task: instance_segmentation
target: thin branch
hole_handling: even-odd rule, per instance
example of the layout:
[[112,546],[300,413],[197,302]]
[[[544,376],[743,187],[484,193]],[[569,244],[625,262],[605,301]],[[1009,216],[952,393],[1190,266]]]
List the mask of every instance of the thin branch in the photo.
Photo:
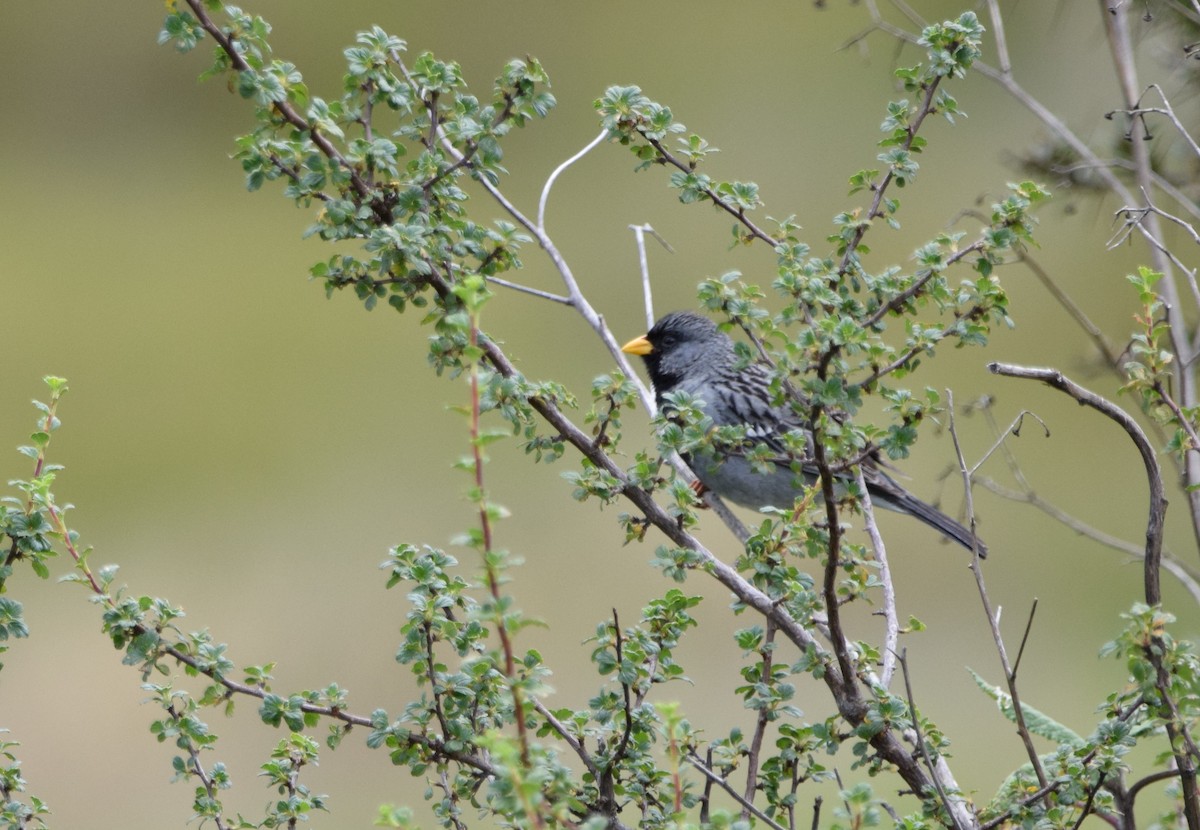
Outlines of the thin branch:
[[1178,777],[1178,771],[1169,769],[1152,773],[1137,781],[1129,788],[1128,799],[1131,805],[1137,794],[1145,787],[1151,784],[1161,781],[1173,779]]
[[1105,783],[1107,773],[1103,773],[1098,776],[1096,784],[1089,788],[1088,796],[1084,804],[1076,821],[1072,826],[1071,830],[1079,830],[1083,822],[1092,812],[1092,808],[1096,796]]
[[1019,668],[1028,640],[1038,605],[1038,600],[1035,596],[1032,603],[1025,629],[1018,650],[1017,656],[1013,664],[1012,671],[1014,679],[1017,675]]
[[986,0],[992,27],[992,31],[996,41],[996,49],[1000,72],[1006,75],[1010,75],[1012,70],[1008,49],[1003,18],[1000,12],[997,0]]
[[[488,503],[483,471],[484,467],[480,414],[479,362],[473,362],[469,378],[470,398],[470,417],[469,426],[476,500],[480,526],[480,551],[483,561],[487,587],[496,608],[495,629],[501,645],[504,661],[503,670],[512,698],[521,762],[527,773],[532,767],[522,689],[517,673],[515,653],[504,614],[504,603],[500,588],[500,576],[493,558],[493,544],[491,524],[491,507]],[[479,346],[478,318],[472,313],[468,332],[470,349],[477,350]],[[533,814],[535,825],[542,826],[540,813]]]
[[[751,237],[756,238],[774,248],[782,242],[774,238],[761,229],[745,214],[745,210],[728,201],[711,187],[698,188],[714,205],[728,213],[747,229]],[[658,160],[687,174],[695,172],[693,166],[682,161],[668,150],[660,140],[649,135],[645,132],[639,131],[643,139],[654,148],[658,155]]]
[[1042,285],[1075,322],[1078,327],[1084,331],[1104,360],[1106,364],[1124,380],[1120,365],[1120,352],[1111,342],[1107,336],[1087,315],[1077,303],[1052,279],[1047,271],[1026,251],[1019,251],[1017,259],[1029,269]]
[[426,650],[426,663],[427,677],[432,691],[435,714],[444,740],[449,738],[451,731],[445,717],[442,702],[442,694],[444,690],[440,686],[435,668],[436,663],[433,648],[434,641],[431,625],[427,620],[422,627]]
[[1158,84],[1152,83],[1146,87],[1142,94],[1142,98],[1151,91],[1156,92],[1163,105],[1162,107],[1142,107],[1140,97],[1137,107],[1126,110],[1117,110],[1131,116],[1142,118],[1147,114],[1156,114],[1161,115],[1168,119],[1196,156],[1200,158],[1200,146],[1179,119],[1162,89]]
[[539,202],[537,224],[544,232],[545,228],[545,212],[547,203],[552,186],[560,174],[600,144],[607,137],[607,130],[602,130],[597,136],[578,152],[560,164],[549,176],[543,188]]
[[486,280],[491,283],[523,293],[529,294],[544,299],[569,306],[573,304],[570,298],[548,292],[513,282],[497,277],[487,275]]
[[[1048,780],[1025,720],[1016,681],[1016,673],[1009,661],[999,624],[1000,618],[999,612],[994,610],[987,592],[980,559],[976,550],[971,567],[1002,667],[1013,706],[1017,729],[1041,788],[1048,786]],[[952,393],[948,392],[949,400],[947,410],[949,414],[949,429],[961,472],[963,476],[968,504],[968,517],[972,518],[971,495],[971,479],[958,437],[954,414]],[[973,517],[971,525],[973,531]]]
[[[609,765],[609,771],[625,756],[631,736],[633,724],[631,688],[628,683],[621,681],[623,696],[623,710],[625,721],[624,727],[620,741]],[[623,659],[623,640],[616,609],[613,608],[613,626],[618,677]],[[653,675],[652,670],[650,676],[652,683]]]
[[[592,306],[583,294],[578,283],[565,259],[541,224],[536,224],[527,217],[493,184],[486,177],[480,176],[475,179],[501,206],[511,216],[537,240],[557,270],[566,288],[570,305],[576,309],[600,338],[624,375],[634,383],[644,407],[652,414],[655,409],[653,395],[634,370],[602,317]],[[441,145],[453,157],[459,160],[464,158],[461,152],[443,136]]]
[[921,733],[919,716],[916,708],[911,685],[905,649],[897,656],[900,664],[904,683],[912,728],[916,736],[916,741],[919,752],[930,771],[932,780],[940,800],[945,808],[948,816],[958,830],[963,830],[959,823],[955,812],[952,808],[947,794],[943,788],[932,761],[927,743]]
[[[814,434],[812,445],[813,459],[816,464],[825,512],[828,538],[825,544],[827,557],[823,570],[822,593],[833,652],[842,676],[848,681],[844,687],[848,697],[843,705],[851,706],[860,711],[863,705],[858,687],[852,682],[856,675],[851,648],[841,623],[840,605],[837,594],[842,535],[835,491],[835,479],[825,454],[825,447],[820,437]],[[819,411],[816,407],[810,423],[815,425],[818,421]]]
[[[299,171],[285,164],[274,152],[268,154],[268,158],[275,167],[286,175],[296,184],[300,184],[301,178]],[[320,190],[314,191],[306,191],[305,195],[316,198],[323,202],[331,201],[332,197]]]
[[1019,811],[1047,797],[1062,787],[1067,782],[1059,780],[1037,790],[1024,798],[1011,808],[987,821],[981,824],[980,830],[992,830],[1009,822],[1010,818]]
[[[201,762],[198,748],[190,737],[183,738],[191,771],[200,781],[204,791],[213,804],[219,803],[218,796],[218,787],[212,778],[206,771]],[[181,725],[183,719],[172,702],[165,709],[176,725]],[[226,822],[222,813],[207,817],[213,820],[217,830],[228,830],[229,826]],[[181,736],[188,735],[181,728]],[[24,827],[24,824],[12,825],[18,827]],[[6,800],[10,797],[5,793]]]
[[1143,461],[1148,481],[1150,504],[1147,522],[1144,570],[1145,602],[1150,605],[1157,605],[1161,600],[1158,572],[1161,558],[1163,531],[1167,501],[1156,452],[1135,420],[1123,410],[1105,399],[1074,383],[1057,370],[1047,368],[1027,367],[995,362],[988,364],[988,371],[1002,376],[1037,380],[1067,394],[1081,404],[1097,410],[1122,427],[1134,443]]
[[[955,322],[947,325],[937,335],[933,342],[914,345],[891,362],[872,371],[866,378],[854,382],[851,388],[857,390],[867,388],[877,380],[894,372],[907,364],[921,353],[933,351],[937,344],[955,332],[958,327],[959,316]],[[971,310],[960,316],[971,316]]]
[[[1160,216],[1182,226],[1192,237],[1194,242],[1200,244],[1200,236],[1191,224],[1160,209],[1153,205],[1148,194],[1143,193],[1147,203],[1145,207],[1124,206],[1115,213],[1126,217],[1124,223],[1107,245],[1110,250],[1118,246],[1126,239],[1135,228],[1150,244],[1152,249],[1184,273],[1192,293],[1192,299],[1195,306],[1200,306],[1200,286],[1197,285],[1196,270],[1186,266],[1155,233],[1162,232],[1153,230],[1146,225],[1147,217]],[[1186,365],[1195,360],[1197,356],[1189,350],[1179,357]]]
[[[265,699],[267,693],[264,689],[231,680],[211,667],[207,661],[203,662],[174,645],[165,645],[163,653],[180,663],[211,679],[229,692],[259,699]],[[395,735],[399,740],[422,746],[438,756],[471,767],[488,776],[495,776],[495,769],[486,759],[450,748],[440,739],[426,735],[407,732]],[[319,705],[303,701],[297,706],[301,711],[337,720],[351,726],[374,728],[374,722],[368,717],[354,714],[339,707]],[[149,632],[139,626],[130,631],[138,637]]]
[[[371,202],[372,190],[356,169],[324,135],[311,124],[292,104],[286,101],[272,103],[272,108],[290,125],[308,134],[321,153],[348,173],[352,189],[363,202],[370,204],[380,221],[388,221],[391,217],[385,215],[380,206]],[[232,66],[240,72],[254,72],[241,53],[234,45],[231,38],[210,18],[203,0],[184,0],[204,31],[210,35],[229,59]]]
[[868,489],[861,468],[855,468],[856,485],[862,498],[862,510],[865,528],[871,541],[872,549],[879,568],[879,578],[883,595],[883,607],[882,612],[885,622],[885,629],[882,651],[883,656],[880,683],[885,689],[889,687],[895,670],[899,633],[899,627],[894,584],[892,580],[885,544],[876,523]]
[[949,415],[949,429],[952,437],[960,472],[963,479],[965,517],[972,536],[973,568],[979,570],[981,563],[980,547],[976,532],[976,523],[973,499],[973,470],[968,469],[958,440],[954,410],[954,401],[952,389],[946,389],[947,401],[947,411]]
[[[1004,452],[1006,458],[1011,459],[1011,455],[1007,448],[1007,437],[1010,433],[1015,436],[1019,436],[1025,417],[1033,418],[1043,429],[1046,437],[1050,437],[1050,430],[1043,420],[1035,413],[1029,410],[1022,410],[1013,420],[1004,432],[995,431],[998,437],[976,464],[969,469],[970,481],[975,483],[978,470],[998,451]],[[986,412],[990,412],[990,407],[978,407]],[[994,420],[990,420],[994,428]],[[961,474],[961,469],[956,470]],[[1010,461],[1010,466],[1014,463]]]
[[439,771],[438,787],[443,791],[443,798],[445,802],[450,804],[449,818],[455,830],[468,830],[461,820],[461,810],[458,804],[458,796],[454,789],[450,784],[448,775],[444,766]]
[[685,757],[706,779],[717,785],[741,805],[744,811],[752,815],[773,830],[787,830],[783,826],[774,821],[762,811],[749,802],[724,778],[708,767],[693,750],[689,750]]
[[645,234],[650,233],[669,253],[674,253],[674,249],[648,224],[636,225],[632,224],[628,226],[630,230],[634,231],[638,252],[647,330],[653,326],[656,319],[652,297],[651,284],[645,244]]
[[[771,714],[769,705],[764,703],[759,709],[754,732],[747,756],[746,784],[744,791],[744,803],[752,806],[758,783],[759,758]],[[760,664],[759,684],[769,689],[775,689],[773,673],[774,643],[777,628],[772,621],[768,618],[761,652],[762,658]],[[744,806],[742,816],[745,821],[750,817],[750,806]]]
[[[866,214],[866,222],[858,225],[852,237],[847,241],[845,251],[838,265],[838,274],[845,274],[849,271],[851,262],[855,259],[859,247],[867,231],[874,219],[881,215],[880,210],[885,194],[895,177],[893,171],[889,170],[878,184],[873,187],[875,194],[871,204]],[[934,100],[943,77],[939,76],[929,83],[925,90],[925,94],[918,109],[906,128],[907,136],[903,143],[898,149],[910,151],[920,129],[928,115],[934,111]]]
[[[973,469],[973,481],[993,493],[1007,499],[1029,504],[1079,535],[1132,557],[1140,562],[1144,562],[1145,548],[1104,532],[1061,509],[1040,496],[1029,482],[1006,443],[1007,434],[1019,434],[1020,423],[1026,415],[1035,418],[1049,436],[1049,429],[1033,412],[1023,411],[1000,437],[990,450],[985,454],[985,458],[998,450],[1002,452],[1006,463],[1021,489],[1017,490],[1006,487],[987,477],[974,475],[980,464]],[[1162,556],[1162,566],[1174,576],[1200,606],[1200,573],[1164,549]],[[990,410],[984,410],[985,416],[995,429],[995,422]]]
[[[1200,220],[1200,206],[1173,183],[1155,171],[1151,171],[1151,179],[1156,188],[1161,191],[1182,207],[1185,211]],[[1109,167],[1132,171],[1136,169],[1134,163],[1124,158],[1111,158],[1102,160],[1098,158],[1094,161],[1079,161],[1071,164],[1061,165],[1054,165],[1049,169],[1053,172],[1068,176],[1080,170],[1090,170],[1097,166]]]
[[945,259],[941,269],[928,269],[907,288],[902,292],[892,296],[889,301],[878,308],[872,315],[861,322],[860,326],[864,328],[872,328],[893,312],[901,308],[920,292],[928,282],[947,268],[971,254],[980,250],[984,247],[984,240],[977,240],[970,245],[956,251]]
[[599,770],[594,760],[581,741],[574,736],[568,729],[544,704],[540,699],[535,697],[531,699],[532,708],[545,720],[564,742],[568,744],[588,770],[593,776],[598,778],[600,774]]

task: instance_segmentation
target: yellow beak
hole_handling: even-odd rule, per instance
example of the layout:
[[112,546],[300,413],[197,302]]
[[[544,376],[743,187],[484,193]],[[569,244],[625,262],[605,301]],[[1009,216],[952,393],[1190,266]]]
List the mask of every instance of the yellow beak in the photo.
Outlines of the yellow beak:
[[628,342],[621,347],[622,352],[637,355],[646,355],[653,352],[653,346],[644,334]]

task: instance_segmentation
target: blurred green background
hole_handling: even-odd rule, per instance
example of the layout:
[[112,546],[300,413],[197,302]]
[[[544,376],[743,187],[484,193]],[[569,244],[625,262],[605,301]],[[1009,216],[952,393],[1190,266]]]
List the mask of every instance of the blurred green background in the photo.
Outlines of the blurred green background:
[[[219,80],[197,85],[210,44],[185,57],[156,44],[163,3],[68,3],[5,3],[0,20],[0,74],[4,108],[0,293],[5,322],[0,448],[26,442],[45,373],[71,380],[52,456],[68,466],[57,488],[96,563],[120,562],[119,584],[184,605],[188,628],[208,627],[240,666],[278,660],[277,691],[343,684],[356,711],[400,710],[415,684],[392,660],[406,604],[376,567],[396,542],[443,544],[474,520],[453,463],[465,449],[464,386],[427,370],[418,316],[364,310],[348,294],[329,301],[306,273],[329,250],[299,236],[311,219],[270,188],[250,195],[230,154],[252,111]],[[713,176],[760,182],[768,216],[795,214],[817,251],[847,199],[847,176],[874,163],[885,102],[897,96],[890,70],[918,59],[879,34],[842,49],[869,22],[863,5],[774,2],[743,4],[248,0],[245,7],[274,24],[276,55],[299,65],[314,95],[338,97],[342,48],[372,23],[461,65],[481,94],[507,58],[533,54],[547,66],[559,105],[550,118],[511,137],[504,190],[530,214],[547,173],[599,131],[592,103],[609,84],[637,84],[723,151],[710,162]],[[138,677],[100,637],[98,612],[78,588],[19,574],[9,594],[24,603],[33,636],[6,653],[0,680],[0,725],[12,730],[31,790],[51,804],[54,826],[135,829],[185,826],[192,788],[170,784],[172,747],[155,745]],[[1085,339],[1023,268],[1003,269],[1017,329],[997,332],[990,349],[943,352],[914,381],[953,390],[959,403],[993,394],[1001,421],[1032,408],[1049,423],[1051,438],[1027,428],[1013,447],[1038,493],[1105,531],[1136,541],[1147,504],[1137,455],[1114,427],[1052,392],[986,374],[986,360],[1056,365],[1110,397],[1117,383],[1095,365]],[[1024,698],[1086,734],[1105,692],[1122,684],[1122,667],[1094,654],[1120,627],[1116,616],[1140,596],[1141,570],[1034,511],[980,492],[976,505],[991,550],[986,578],[1014,649],[1034,596],[1041,604],[1021,675]],[[522,632],[520,646],[539,648],[555,670],[556,704],[581,706],[597,684],[584,641],[615,607],[626,621],[671,586],[647,565],[653,545],[622,547],[614,513],[574,503],[557,467],[531,466],[514,441],[496,445],[488,475],[494,497],[514,511],[498,542],[526,559],[511,588],[522,608],[553,626]],[[736,269],[767,286],[773,273],[770,251],[727,248],[729,221],[706,206],[680,207],[658,170],[637,174],[626,150],[605,144],[562,177],[551,196],[548,227],[585,289],[620,337],[644,330],[631,223],[650,222],[676,249],[649,248],[658,310],[692,306],[696,281]],[[955,741],[958,781],[982,801],[1024,755],[1012,729],[968,678],[967,664],[997,683],[1002,678],[966,559],[910,519],[883,515],[901,607],[930,626],[907,641],[918,703]],[[903,231],[873,233],[874,264],[905,261],[915,246],[945,227],[974,228],[959,212],[1002,196],[1018,153],[1044,137],[1040,126],[995,87],[977,76],[951,87],[969,119],[930,125],[922,175],[901,194]],[[1009,3],[1008,38],[1019,80],[1089,139],[1121,129],[1101,116],[1118,104],[1097,3]],[[1124,341],[1137,300],[1122,278],[1145,256],[1139,247],[1105,250],[1115,206],[1061,189],[1044,212],[1037,259],[1116,339]],[[611,364],[581,321],[562,307],[507,293],[489,306],[487,324],[530,376],[565,379],[580,396]],[[725,591],[697,577],[685,589],[705,595],[701,633],[680,654],[696,685],[666,688],[713,737],[748,719],[732,693],[738,660]],[[308,775],[311,788],[334,796],[324,826],[367,827],[380,802],[419,802],[425,786],[364,747],[359,732]],[[232,724],[211,714],[221,740],[207,761],[228,761],[236,784],[225,804],[253,816],[272,797],[253,776],[282,734],[259,725],[252,703],[242,702]],[[931,430],[904,468],[916,493],[957,510],[950,441]],[[994,438],[981,417],[959,424],[969,457],[979,456]],[[531,245],[521,280],[554,291],[555,275]],[[1190,636],[1198,617],[1183,592],[1168,579],[1165,596]],[[703,538],[728,561],[736,554],[727,533],[709,516]],[[1186,557],[1193,548],[1176,496],[1169,541]],[[828,711],[824,690],[803,686],[797,703],[815,718]],[[927,18],[954,16],[971,3],[916,2]],[[26,459],[11,453],[4,477],[26,475]],[[629,446],[651,439],[635,417]],[[862,620],[862,637],[876,637],[877,622]]]

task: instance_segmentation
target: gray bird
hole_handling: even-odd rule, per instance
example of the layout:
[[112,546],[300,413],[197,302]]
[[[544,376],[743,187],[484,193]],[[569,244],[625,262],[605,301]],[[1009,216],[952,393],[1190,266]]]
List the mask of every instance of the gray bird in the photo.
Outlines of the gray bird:
[[[693,312],[673,312],[659,319],[648,333],[625,344],[622,351],[643,357],[660,407],[671,405],[664,397],[673,392],[686,392],[694,398],[715,426],[744,426],[747,439],[765,444],[777,459],[774,472],[755,471],[744,457],[730,453],[719,459],[686,459],[703,485],[723,497],[755,509],[767,506],[790,509],[801,490],[780,437],[792,430],[807,430],[803,420],[787,407],[772,405],[769,368],[760,362],[741,367],[733,343],[711,320]],[[873,504],[894,511],[909,514],[971,551],[974,547],[971,531],[932,506],[916,498],[868,459],[861,468]],[[803,463],[804,480],[816,480],[816,465]],[[987,547],[977,537],[974,541],[981,557],[986,556]]]

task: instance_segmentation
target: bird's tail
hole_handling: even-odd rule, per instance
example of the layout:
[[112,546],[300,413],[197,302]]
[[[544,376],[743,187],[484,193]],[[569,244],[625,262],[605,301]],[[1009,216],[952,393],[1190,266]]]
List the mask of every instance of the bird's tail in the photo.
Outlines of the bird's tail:
[[883,476],[886,481],[886,485],[879,481],[879,486],[869,488],[873,504],[894,511],[909,514],[936,530],[946,537],[960,544],[969,551],[977,550],[981,558],[986,558],[988,550],[986,544],[967,528],[936,508],[922,501],[906,491],[889,477]]

